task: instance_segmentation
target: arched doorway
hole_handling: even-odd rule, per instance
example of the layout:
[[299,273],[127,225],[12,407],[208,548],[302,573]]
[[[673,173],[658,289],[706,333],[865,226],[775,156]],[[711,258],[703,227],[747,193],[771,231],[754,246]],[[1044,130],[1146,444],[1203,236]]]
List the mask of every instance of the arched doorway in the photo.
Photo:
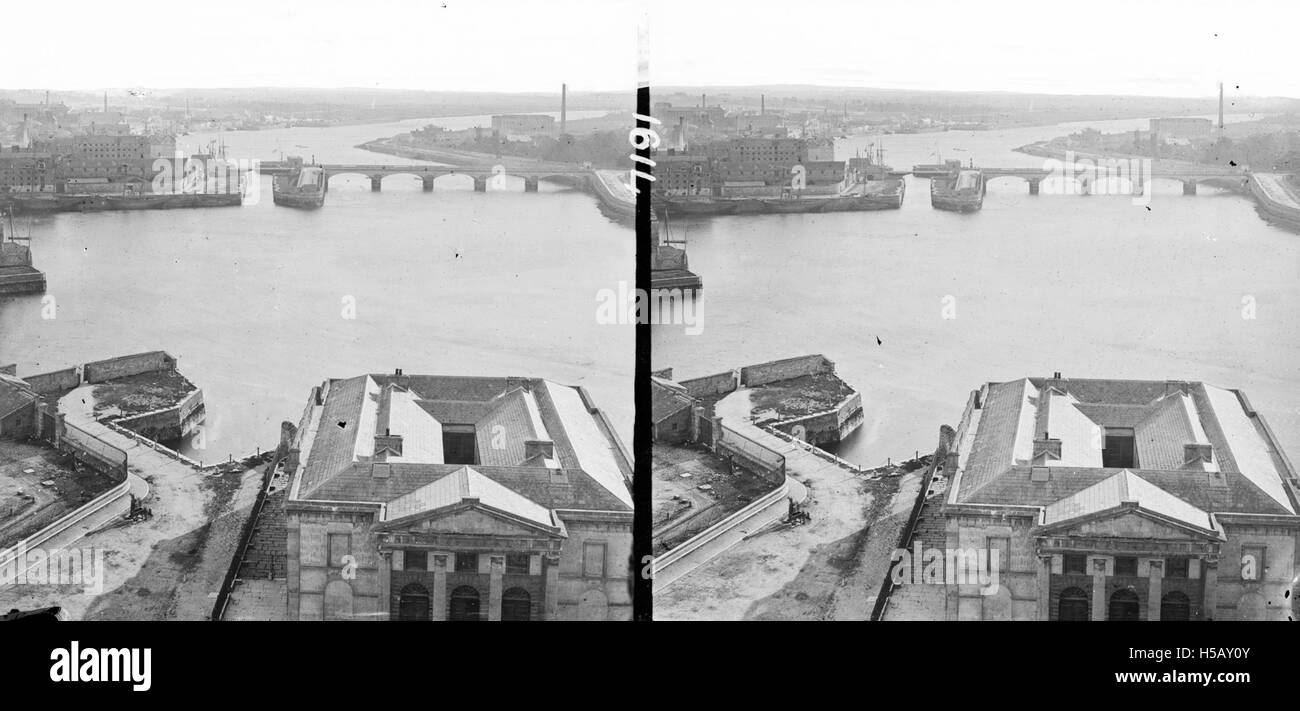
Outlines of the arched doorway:
[[501,617],[502,621],[529,621],[531,616],[531,598],[528,592],[522,588],[517,587],[506,590],[502,596],[502,606]]
[[1140,600],[1138,595],[1132,588],[1125,588],[1116,591],[1111,597],[1109,604],[1108,620],[1115,621],[1136,621],[1140,619]]
[[1190,617],[1190,602],[1188,597],[1180,591],[1171,591],[1163,596],[1161,600],[1161,621],[1188,621]]
[[411,583],[402,588],[399,594],[398,619],[405,621],[428,621],[430,617],[430,598],[427,589],[417,583]]
[[480,597],[478,592],[475,588],[468,586],[458,586],[451,594],[449,603],[450,607],[449,617],[450,621],[480,621]]
[[1070,587],[1061,592],[1058,607],[1058,621],[1088,621],[1090,617],[1090,603],[1089,598],[1085,591],[1077,587]]

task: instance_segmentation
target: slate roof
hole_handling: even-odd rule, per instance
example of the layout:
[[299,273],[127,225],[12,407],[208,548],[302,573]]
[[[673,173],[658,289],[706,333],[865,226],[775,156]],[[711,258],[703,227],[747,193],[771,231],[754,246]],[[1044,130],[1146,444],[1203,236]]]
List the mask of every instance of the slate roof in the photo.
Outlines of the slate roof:
[[1095,484],[1046,506],[1043,522],[1048,525],[1115,508],[1126,502],[1135,502],[1142,508],[1204,530],[1214,530],[1209,513],[1188,503],[1128,470],[1123,470]]
[[[1108,427],[1133,427],[1138,464],[1132,474],[1195,507],[1208,512],[1296,514],[1296,508],[1283,482],[1291,473],[1277,448],[1235,392],[1195,382],[1031,378],[986,385],[977,430],[963,459],[963,468],[953,502],[966,503],[1048,506],[1091,487],[1123,471],[1101,467],[1100,435]],[[1032,457],[1033,440],[1045,436],[1061,440],[1061,458]],[[1212,462],[1188,462],[1186,444],[1211,445]],[[1046,467],[1044,481],[1033,481],[1033,466]]]
[[[449,476],[464,466],[441,461],[441,424],[475,425],[480,464],[472,466],[475,473],[548,509],[631,511],[632,504],[628,481],[630,463],[623,462],[615,435],[599,423],[577,388],[559,385],[542,379],[423,376],[366,375],[327,381],[322,387],[318,426],[304,434],[312,440],[303,444],[305,460],[298,473],[296,499],[388,503]],[[403,456],[380,463],[373,458],[375,435],[385,432],[403,437]],[[533,439],[554,441],[555,460],[524,459],[524,441]],[[495,438],[497,426],[504,428],[503,437]]]

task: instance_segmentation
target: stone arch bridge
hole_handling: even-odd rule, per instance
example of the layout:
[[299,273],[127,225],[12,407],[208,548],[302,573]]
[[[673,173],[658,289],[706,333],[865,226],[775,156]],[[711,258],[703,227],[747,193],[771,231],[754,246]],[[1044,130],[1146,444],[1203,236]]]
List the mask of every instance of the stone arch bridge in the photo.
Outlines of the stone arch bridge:
[[[412,164],[406,165],[376,164],[318,164],[325,172],[325,187],[328,192],[329,180],[338,175],[353,174],[370,178],[372,191],[380,191],[384,177],[396,175],[409,175],[420,179],[425,192],[433,192],[435,179],[450,175],[466,175],[474,180],[474,191],[486,192],[489,180],[498,176],[523,178],[526,192],[537,192],[540,180],[549,180],[576,187],[587,187],[592,170],[581,166],[560,164],[523,167],[504,165],[482,165],[460,166]],[[285,163],[264,162],[261,172],[274,175],[287,173],[289,169]]]

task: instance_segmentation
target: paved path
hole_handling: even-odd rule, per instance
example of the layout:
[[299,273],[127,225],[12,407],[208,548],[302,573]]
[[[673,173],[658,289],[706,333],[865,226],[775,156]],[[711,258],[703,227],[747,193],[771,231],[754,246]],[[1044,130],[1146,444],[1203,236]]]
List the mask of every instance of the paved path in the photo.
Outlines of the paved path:
[[1290,182],[1286,174],[1258,173],[1252,173],[1254,178],[1265,193],[1274,201],[1300,211],[1300,196]]

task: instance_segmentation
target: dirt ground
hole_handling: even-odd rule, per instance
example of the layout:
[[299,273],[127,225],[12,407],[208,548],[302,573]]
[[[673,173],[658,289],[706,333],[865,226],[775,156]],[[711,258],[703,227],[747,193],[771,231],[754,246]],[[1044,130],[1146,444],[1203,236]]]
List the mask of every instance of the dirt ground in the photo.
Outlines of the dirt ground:
[[28,585],[0,590],[0,606],[28,609],[56,605],[62,606],[69,619],[118,620],[203,620],[210,615],[217,591],[231,563],[234,550],[261,482],[261,462],[244,461],[219,474],[197,471],[138,445],[128,449],[133,471],[150,483],[150,493],[144,504],[154,511],[151,519],[112,526],[81,539],[76,547],[104,549],[105,590],[99,595],[86,594],[80,586]]
[[721,620],[867,620],[889,565],[889,558],[917,494],[925,469],[898,465],[866,475],[851,476],[840,470],[829,470],[827,480],[802,482],[809,488],[812,523],[758,534],[698,568],[655,596],[656,620],[716,619]]
[[94,386],[93,393],[95,401],[94,416],[98,419],[113,416],[139,414],[174,406],[197,387],[176,370],[160,370],[112,380]]
[[[774,488],[774,484],[743,467],[737,466],[733,473],[724,459],[697,445],[666,445],[656,443],[653,448],[653,530],[660,531],[676,520],[691,519],[655,537],[655,551],[662,552],[751,502]],[[710,489],[699,489],[703,485]]]
[[41,529],[69,511],[109,489],[116,483],[113,479],[77,462],[69,455],[62,455],[51,447],[28,441],[0,440],[0,549],[5,548]]
[[769,421],[777,421],[819,413],[835,408],[854,393],[853,389],[832,372],[805,376],[775,382],[755,387],[750,390],[753,420],[757,425]]

